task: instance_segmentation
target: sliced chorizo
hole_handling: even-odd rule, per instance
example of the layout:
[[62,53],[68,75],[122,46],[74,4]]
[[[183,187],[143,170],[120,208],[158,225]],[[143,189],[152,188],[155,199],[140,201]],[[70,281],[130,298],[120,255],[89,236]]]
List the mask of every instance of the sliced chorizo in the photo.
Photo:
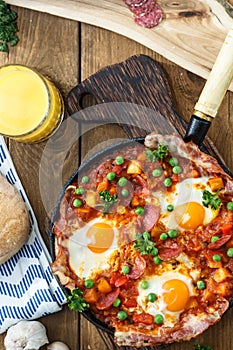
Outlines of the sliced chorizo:
[[181,254],[182,250],[182,248],[180,247],[176,247],[170,248],[164,247],[159,249],[159,253],[158,255],[160,259],[164,261],[168,261],[176,258]]
[[149,204],[144,207],[144,214],[142,218],[142,224],[144,231],[150,231],[157,222],[159,218],[160,214],[159,206],[158,208],[157,206],[150,204]]
[[131,270],[129,274],[127,276],[132,279],[138,279],[143,273],[146,267],[146,263],[145,259],[142,256],[138,255],[140,256],[136,256],[134,263],[134,264],[131,268]]
[[231,239],[231,235],[224,235],[214,242],[209,243],[208,246],[209,249],[214,250],[212,249],[216,250],[223,246],[225,244]]
[[106,309],[112,305],[117,297],[119,296],[120,290],[121,289],[117,288],[116,289],[109,293],[101,296],[97,301],[96,303],[96,307],[100,310],[102,310]]

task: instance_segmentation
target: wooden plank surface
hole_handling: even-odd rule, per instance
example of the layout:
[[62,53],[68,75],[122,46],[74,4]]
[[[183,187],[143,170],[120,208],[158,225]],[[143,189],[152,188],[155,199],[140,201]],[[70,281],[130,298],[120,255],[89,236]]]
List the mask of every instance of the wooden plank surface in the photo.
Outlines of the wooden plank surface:
[[[71,20],[67,20],[46,14],[17,8],[19,16],[19,25],[21,40],[16,47],[11,49],[9,57],[4,54],[0,53],[0,65],[11,63],[22,63],[38,69],[42,73],[50,77],[60,89],[65,98],[70,89],[78,83],[105,66],[122,61],[133,55],[142,53],[148,55],[159,62],[165,71],[171,88],[173,100],[177,111],[184,119],[188,120],[205,80],[187,71],[146,47],[125,37],[103,29],[83,23],[79,24]],[[101,333],[81,316],[65,308],[61,312],[41,318],[46,327],[50,341],[61,340],[68,344],[71,350],[106,350],[117,349],[106,334]],[[44,240],[48,242],[45,231],[46,213],[44,209],[39,188],[39,179],[38,174],[40,161],[45,144],[27,145],[9,141],[9,148],[14,162],[27,194],[37,217]],[[232,126],[233,110],[233,93],[227,92],[218,114],[211,127],[209,135],[216,145],[230,169],[233,170],[233,130]],[[217,325],[211,328],[197,339],[188,343],[171,345],[166,348],[170,350],[193,350],[196,343],[212,345],[214,350],[233,350],[232,326],[233,318],[232,310],[230,310]],[[97,127],[95,131],[84,136],[81,143],[81,156],[83,157],[102,141],[117,136],[124,136],[124,132],[115,126],[108,125],[104,127]],[[75,165],[72,153],[68,160],[71,168],[67,170],[66,177]],[[5,335],[3,333],[0,337],[0,350],[4,350],[3,340]]]
[[[222,0],[200,0],[196,1],[192,0],[179,1],[167,0],[157,0],[164,12],[164,19],[158,26],[152,29],[145,29],[135,24],[133,20],[132,15],[122,0],[103,0],[95,2],[92,0],[23,0],[8,0],[10,4],[26,7],[36,10],[76,20],[85,23],[91,24],[120,34],[134,40],[184,68],[206,79],[212,67],[228,29],[233,25],[233,7],[230,11],[226,12],[225,7],[230,8],[229,6],[233,4],[233,0],[226,1]],[[233,91],[233,82],[229,88]]]

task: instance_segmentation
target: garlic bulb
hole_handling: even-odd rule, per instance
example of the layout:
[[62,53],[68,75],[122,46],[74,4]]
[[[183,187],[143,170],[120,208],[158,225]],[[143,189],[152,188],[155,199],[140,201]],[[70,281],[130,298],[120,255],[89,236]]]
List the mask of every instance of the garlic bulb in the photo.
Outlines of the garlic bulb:
[[15,325],[9,328],[7,332],[6,336],[4,340],[4,343],[6,350],[37,350],[43,345],[48,343],[48,339],[46,334],[46,330],[43,324],[37,321],[20,321]]
[[70,350],[68,346],[62,342],[58,341],[56,341],[52,343],[47,346],[47,350]]

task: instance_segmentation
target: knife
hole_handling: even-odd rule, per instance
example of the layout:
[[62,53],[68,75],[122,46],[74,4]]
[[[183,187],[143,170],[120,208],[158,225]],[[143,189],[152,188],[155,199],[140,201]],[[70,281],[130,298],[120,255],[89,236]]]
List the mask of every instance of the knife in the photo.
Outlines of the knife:
[[193,114],[189,122],[186,133],[184,137],[184,142],[192,141],[200,146],[202,143],[216,114],[226,92],[233,78],[233,26],[229,31],[220,50],[218,55],[202,91],[198,100],[195,105]]

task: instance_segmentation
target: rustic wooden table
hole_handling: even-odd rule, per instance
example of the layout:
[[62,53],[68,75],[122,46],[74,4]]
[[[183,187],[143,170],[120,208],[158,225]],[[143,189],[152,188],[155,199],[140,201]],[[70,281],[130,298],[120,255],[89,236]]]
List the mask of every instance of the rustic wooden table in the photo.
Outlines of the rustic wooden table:
[[[130,39],[106,30],[89,25],[26,9],[14,7],[18,14],[18,21],[20,41],[17,46],[11,49],[9,56],[0,52],[0,65],[15,63],[23,64],[35,68],[48,77],[57,85],[65,98],[72,87],[105,66],[120,62],[135,54],[145,54],[156,60],[163,67],[169,82],[175,107],[179,115],[188,120],[192,113],[194,105],[197,100],[204,83],[203,79],[181,68],[163,57]],[[106,334],[99,331],[79,314],[71,311],[65,306],[62,311],[52,315],[42,317],[40,321],[46,326],[48,336],[50,341],[59,340],[65,342],[73,350],[95,350],[120,349],[113,345]],[[40,229],[46,243],[48,244],[48,240],[45,230],[45,224],[47,215],[42,202],[39,186],[39,168],[41,158],[46,142],[34,145],[21,144],[11,140],[7,140],[12,158],[39,223]],[[227,92],[217,117],[212,124],[209,135],[231,171],[233,171],[233,93]],[[170,345],[166,349],[181,350],[192,350],[197,343],[211,345],[214,350],[233,350],[232,324],[233,320],[233,313],[230,309],[220,322],[211,328],[198,338],[188,343]],[[100,142],[112,137],[125,137],[124,131],[119,127],[111,125],[105,125],[82,137],[81,149],[79,153],[81,159],[92,148]],[[71,157],[66,176],[68,177],[78,164],[78,159]],[[0,337],[0,350],[4,349],[4,333]]]

